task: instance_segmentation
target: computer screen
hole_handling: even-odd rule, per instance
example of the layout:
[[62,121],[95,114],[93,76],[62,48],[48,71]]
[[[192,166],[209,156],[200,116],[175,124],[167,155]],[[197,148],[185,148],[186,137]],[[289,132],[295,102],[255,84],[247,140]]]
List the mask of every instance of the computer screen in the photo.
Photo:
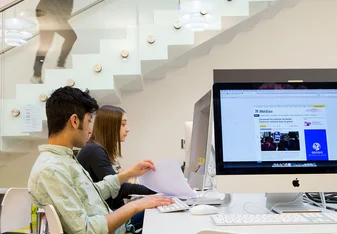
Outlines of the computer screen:
[[212,136],[211,138],[212,131],[211,124],[213,120],[210,116],[211,112],[211,91],[209,91],[195,103],[194,108],[191,139],[188,153],[187,176],[189,184],[196,188],[200,189],[204,189],[206,184],[207,168],[209,157],[210,152],[211,154],[211,144]]
[[217,83],[213,85],[214,121],[216,160],[216,172],[219,180],[217,184],[218,188],[228,191],[232,190],[240,192],[283,192],[316,191],[335,191],[337,186],[332,186],[329,179],[337,179],[337,83],[330,82],[326,83],[317,82],[306,83],[300,82],[298,83]]

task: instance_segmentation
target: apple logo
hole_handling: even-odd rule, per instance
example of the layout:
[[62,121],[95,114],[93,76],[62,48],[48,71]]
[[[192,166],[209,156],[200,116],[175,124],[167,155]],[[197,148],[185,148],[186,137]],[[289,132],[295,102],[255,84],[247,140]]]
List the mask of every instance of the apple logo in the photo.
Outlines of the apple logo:
[[300,185],[298,178],[296,178],[296,179],[292,181],[292,185],[295,187],[299,187]]

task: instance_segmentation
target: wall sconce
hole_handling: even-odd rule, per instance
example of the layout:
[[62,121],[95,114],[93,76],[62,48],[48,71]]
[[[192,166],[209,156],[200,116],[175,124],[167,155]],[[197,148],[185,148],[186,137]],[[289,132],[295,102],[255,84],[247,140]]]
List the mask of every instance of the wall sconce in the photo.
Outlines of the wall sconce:
[[68,79],[66,83],[67,86],[73,87],[75,85],[75,81],[71,79]]
[[181,23],[178,21],[174,23],[174,28],[178,30],[182,27]]
[[147,39],[147,40],[149,44],[153,44],[155,41],[155,37],[151,35],[149,35]]
[[94,71],[97,73],[101,72],[102,70],[102,66],[98,64],[97,63],[94,67]]
[[122,60],[127,60],[125,59],[129,56],[129,52],[128,51],[124,49],[125,50],[122,50],[120,54],[122,55],[120,56],[124,59]]
[[49,97],[45,94],[40,94],[39,98],[41,102],[46,102],[48,98]]
[[16,108],[13,108],[11,112],[13,117],[16,117],[20,115],[20,110]]

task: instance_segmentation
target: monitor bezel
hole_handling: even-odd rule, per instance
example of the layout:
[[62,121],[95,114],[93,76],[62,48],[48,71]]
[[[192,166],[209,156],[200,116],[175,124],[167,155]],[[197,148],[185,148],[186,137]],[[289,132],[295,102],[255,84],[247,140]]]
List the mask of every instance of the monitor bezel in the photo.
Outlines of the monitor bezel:
[[[245,167],[249,162],[236,163],[230,162],[223,162],[222,135],[220,100],[220,90],[258,90],[263,85],[267,84],[276,85],[274,84],[283,85],[292,85],[293,87],[304,86],[308,89],[337,89],[337,82],[291,82],[293,83],[285,82],[264,82],[250,83],[217,83],[213,84],[213,108],[214,124],[215,144],[216,166],[216,175],[252,175],[275,174],[273,175],[282,174],[329,174],[337,172],[337,161],[309,161],[317,164],[317,167],[266,167],[262,162],[260,165],[256,162],[250,162],[255,163],[256,167]],[[289,163],[282,161],[280,162],[271,162],[274,163]],[[296,161],[288,161],[291,163]]]

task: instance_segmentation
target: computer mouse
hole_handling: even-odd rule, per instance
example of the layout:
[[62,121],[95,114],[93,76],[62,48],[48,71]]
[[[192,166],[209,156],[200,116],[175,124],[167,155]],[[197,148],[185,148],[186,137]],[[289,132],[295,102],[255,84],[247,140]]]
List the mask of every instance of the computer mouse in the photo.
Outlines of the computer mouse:
[[219,212],[218,208],[210,205],[197,205],[193,207],[190,210],[191,214],[194,215],[202,215],[215,214]]

